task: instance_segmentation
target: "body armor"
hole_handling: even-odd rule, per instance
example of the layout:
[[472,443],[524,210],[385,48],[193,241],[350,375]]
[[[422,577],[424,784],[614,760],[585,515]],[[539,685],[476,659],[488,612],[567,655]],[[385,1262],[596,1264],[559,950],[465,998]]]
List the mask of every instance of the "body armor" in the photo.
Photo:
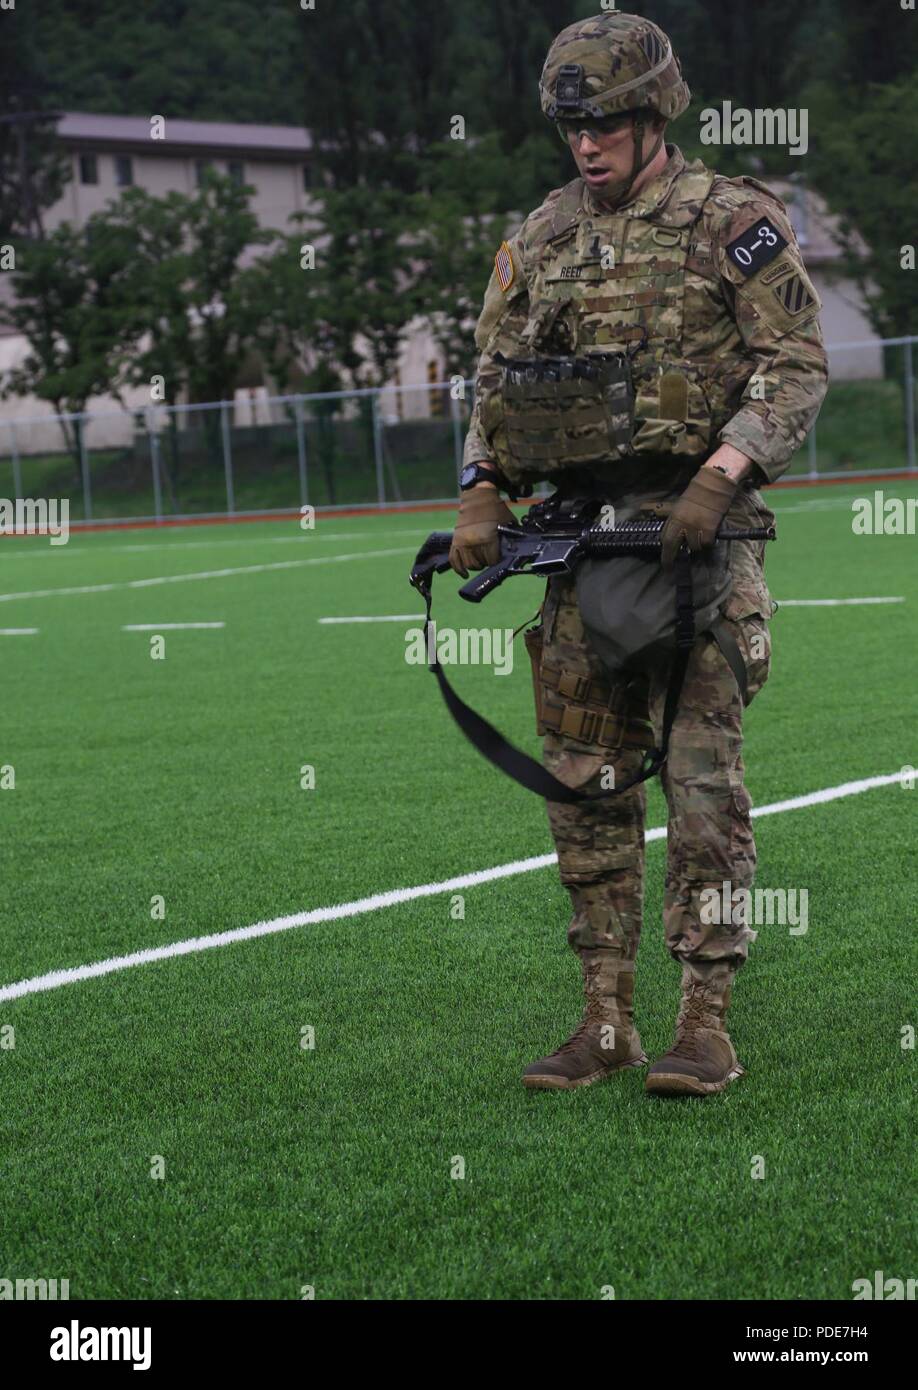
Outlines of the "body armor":
[[518,341],[525,352],[516,358],[494,357],[502,374],[481,390],[481,423],[507,476],[515,479],[548,478],[573,467],[602,465],[637,455],[701,461],[711,450],[716,433],[730,417],[723,386],[724,363],[687,354],[685,339],[687,274],[704,272],[706,256],[699,222],[715,176],[696,161],[675,181],[671,197],[645,217],[616,211],[589,213],[583,206],[584,186],[578,178],[561,191],[550,218],[540,222],[526,247],[530,314]]

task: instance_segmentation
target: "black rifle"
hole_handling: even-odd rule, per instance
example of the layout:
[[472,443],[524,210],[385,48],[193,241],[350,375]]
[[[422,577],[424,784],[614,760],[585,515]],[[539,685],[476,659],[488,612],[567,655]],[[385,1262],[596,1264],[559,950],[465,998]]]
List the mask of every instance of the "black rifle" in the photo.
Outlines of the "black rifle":
[[[659,560],[665,519],[627,522],[615,528],[596,523],[601,505],[593,500],[579,501],[562,514],[557,495],[531,507],[521,526],[499,526],[500,560],[471,578],[458,591],[465,600],[479,602],[512,575],[527,574],[543,576],[573,572],[582,559],[633,555]],[[479,751],[518,783],[552,801],[579,802],[622,793],[659,772],[664,762],[689,657],[696,638],[692,595],[691,554],[684,544],[676,558],[676,651],[667,691],[660,748],[648,751],[639,774],[620,786],[595,796],[565,786],[537,762],[511,745],[503,735],[461,700],[450,685],[435,654],[429,668],[437,678],[444,700],[460,728]],[[418,552],[408,580],[426,601],[425,644],[431,619],[432,577],[450,568],[449,553],[453,537],[451,532],[434,532],[427,539]],[[774,526],[718,531],[718,541],[775,540]],[[730,663],[742,688],[746,678],[738,650]]]
[[[613,528],[577,523],[561,528],[556,522],[549,531],[533,527],[498,526],[501,553],[499,562],[470,578],[459,590],[460,596],[471,602],[479,602],[511,576],[523,574],[546,576],[564,572],[572,573],[583,559],[630,555],[659,558],[664,519],[626,523]],[[434,573],[441,573],[450,568],[449,553],[453,537],[452,532],[434,532],[424,542],[416,557],[409,581],[424,597]],[[733,530],[720,530],[717,540],[775,540],[774,526]]]

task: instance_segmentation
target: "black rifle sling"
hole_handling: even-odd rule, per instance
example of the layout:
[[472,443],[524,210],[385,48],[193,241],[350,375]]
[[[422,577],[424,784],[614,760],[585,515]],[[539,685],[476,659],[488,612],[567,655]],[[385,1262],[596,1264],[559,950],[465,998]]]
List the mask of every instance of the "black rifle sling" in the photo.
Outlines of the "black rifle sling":
[[[590,794],[565,785],[532,757],[510,743],[498,730],[463,701],[449,683],[434,650],[428,667],[437,679],[444,700],[457,725],[479,752],[519,785],[552,802],[571,803],[600,800],[623,793],[657,774],[666,760],[671,732],[678,711],[679,701],[690,656],[696,639],[690,554],[683,548],[676,557],[676,651],[670,672],[664,707],[660,746],[645,754],[640,772],[620,785],[598,793]],[[428,633],[431,620],[432,593],[428,584],[422,591],[426,607],[424,642],[429,654]]]

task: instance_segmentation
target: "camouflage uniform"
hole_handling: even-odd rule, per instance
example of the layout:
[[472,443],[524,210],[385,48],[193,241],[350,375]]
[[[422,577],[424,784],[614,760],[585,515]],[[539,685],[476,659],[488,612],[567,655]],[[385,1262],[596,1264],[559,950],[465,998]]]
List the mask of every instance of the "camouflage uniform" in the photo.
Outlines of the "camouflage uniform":
[[[750,456],[758,470],[737,492],[726,523],[754,527],[774,520],[755,484],[778,479],[815,420],[826,387],[826,359],[817,317],[820,306],[782,202],[756,179],[720,177],[667,144],[668,161],[660,173],[614,211],[602,206],[581,178],[550,194],[510,240],[489,284],[475,338],[480,352],[475,407],[465,447],[465,461],[490,460],[514,483],[526,478],[515,442],[516,423],[502,402],[502,368],[496,356],[634,350],[634,428],[626,456],[588,469],[594,485],[622,517],[664,511],[721,441]],[[755,850],[742,762],[742,701],[736,679],[711,636],[704,636],[692,652],[662,778],[669,816],[664,918],[668,948],[702,990],[728,988],[756,933],[743,926],[706,924],[699,910],[699,894],[728,880],[737,888],[752,886]],[[667,672],[655,670],[609,676],[586,638],[571,579],[555,578],[548,586],[540,630],[527,643],[537,662],[537,707],[546,767],[567,784],[594,791],[635,774],[645,750],[660,738]],[[574,909],[568,939],[582,958],[633,965],[642,923],[645,796],[641,786],[593,804],[548,804],[549,821]],[[731,546],[732,589],[721,609],[748,668],[747,703],[768,678],[772,604],[764,579],[764,543],[744,542]],[[562,482],[564,466],[552,452],[552,425],[546,416],[544,477]],[[629,16],[604,16],[564,32],[581,35],[590,23],[603,33]],[[746,247],[764,239],[769,249],[765,265]],[[564,447],[576,451],[577,441],[569,430]]]

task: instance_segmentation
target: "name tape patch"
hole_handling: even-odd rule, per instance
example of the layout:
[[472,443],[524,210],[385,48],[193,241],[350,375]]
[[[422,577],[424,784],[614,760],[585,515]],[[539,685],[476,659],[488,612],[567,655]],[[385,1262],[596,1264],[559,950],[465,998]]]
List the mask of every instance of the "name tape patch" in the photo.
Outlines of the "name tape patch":
[[768,218],[762,218],[726,246],[726,252],[733,264],[748,278],[779,255],[788,245],[787,240]]

